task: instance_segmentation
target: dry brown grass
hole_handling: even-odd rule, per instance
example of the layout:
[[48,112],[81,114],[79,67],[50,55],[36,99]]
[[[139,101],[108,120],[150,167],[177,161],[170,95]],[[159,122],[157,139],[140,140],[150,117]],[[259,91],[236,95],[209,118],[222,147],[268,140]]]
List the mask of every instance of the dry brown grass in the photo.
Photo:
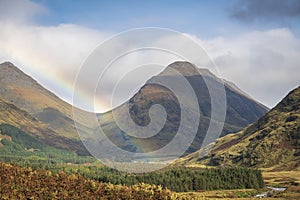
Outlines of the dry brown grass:
[[296,183],[300,184],[300,171],[281,171],[277,172],[264,171],[262,172],[266,185],[275,185],[288,186],[292,184],[292,183]]

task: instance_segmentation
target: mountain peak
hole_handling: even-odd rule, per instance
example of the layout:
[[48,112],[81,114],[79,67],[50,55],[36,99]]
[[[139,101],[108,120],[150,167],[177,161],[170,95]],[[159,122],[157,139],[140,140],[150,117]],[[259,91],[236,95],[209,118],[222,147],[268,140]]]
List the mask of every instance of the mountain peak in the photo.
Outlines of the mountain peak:
[[1,62],[0,66],[14,66],[14,64],[8,61],[6,61],[2,63]]
[[0,79],[2,82],[11,83],[15,85],[22,85],[22,86],[30,84],[30,85],[35,84],[37,84],[37,82],[28,75],[26,74],[12,63],[10,62],[5,62],[0,64]]
[[46,89],[35,80],[21,70],[11,62],[5,62],[0,64],[0,96],[6,101],[14,104],[19,108],[24,110],[31,114],[40,112],[44,109],[48,107],[52,107],[69,116],[72,114],[69,109],[70,105],[67,104],[60,99],[54,94]]
[[12,70],[20,72],[23,72],[21,70],[12,63],[8,61],[4,62],[0,64],[0,69]]
[[208,76],[215,77],[208,69],[203,68],[199,68],[193,64],[189,62],[185,61],[176,61],[167,66],[167,67],[163,72],[158,75],[161,76],[172,76],[176,75],[174,71],[174,70],[178,72],[184,76],[195,76],[204,75]]

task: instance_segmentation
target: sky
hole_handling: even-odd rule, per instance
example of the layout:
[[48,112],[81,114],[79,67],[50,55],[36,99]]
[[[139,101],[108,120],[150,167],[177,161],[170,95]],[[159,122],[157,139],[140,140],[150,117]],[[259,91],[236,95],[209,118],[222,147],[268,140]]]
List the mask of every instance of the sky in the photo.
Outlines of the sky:
[[[94,50],[105,41],[117,34],[132,29],[147,27],[158,27],[178,31],[191,38],[204,48],[217,67],[219,76],[234,83],[241,89],[258,101],[271,108],[277,104],[289,91],[300,85],[300,0],[217,0],[213,1],[205,0],[189,0],[185,1],[167,0],[160,1],[116,0],[112,1],[56,0],[0,0],[0,62],[8,61],[12,62],[48,89],[66,101],[72,104],[74,85],[77,75],[85,61]],[[131,79],[128,83],[128,87],[131,87],[131,92],[120,99],[120,103],[131,95],[149,78],[158,72],[160,68],[148,74]],[[111,107],[109,100],[112,93],[107,93],[97,97],[96,112],[108,111]],[[164,59],[162,64],[167,64],[177,59],[171,56],[166,59],[162,54],[159,59]],[[116,73],[122,76],[123,70],[111,72],[111,76]],[[92,97],[88,95],[82,95],[83,102]],[[82,94],[89,85],[82,83]],[[84,104],[75,106],[84,108]],[[116,81],[108,75],[109,80]]]

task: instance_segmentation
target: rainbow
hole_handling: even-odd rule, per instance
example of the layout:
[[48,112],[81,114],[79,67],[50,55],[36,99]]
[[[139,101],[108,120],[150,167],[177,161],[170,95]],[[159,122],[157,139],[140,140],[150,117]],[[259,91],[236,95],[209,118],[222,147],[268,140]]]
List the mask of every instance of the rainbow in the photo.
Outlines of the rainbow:
[[[63,75],[57,68],[54,69],[51,65],[51,63],[45,62],[23,51],[17,51],[17,56],[13,56],[13,58],[6,56],[0,61],[3,62],[8,61],[19,67],[23,72],[27,74],[34,79],[40,84],[58,96],[63,100],[72,105],[73,104],[74,84],[75,76],[73,80],[70,76]],[[93,102],[94,97],[87,93],[83,88],[79,88],[79,93],[77,90],[77,98],[79,98],[82,104],[76,106],[84,110],[88,111],[92,111],[83,106],[87,102]],[[94,104],[94,108],[93,112],[101,113],[109,109],[109,105],[107,105],[103,102],[101,100],[97,99],[96,103]],[[93,107],[90,104],[89,108]]]

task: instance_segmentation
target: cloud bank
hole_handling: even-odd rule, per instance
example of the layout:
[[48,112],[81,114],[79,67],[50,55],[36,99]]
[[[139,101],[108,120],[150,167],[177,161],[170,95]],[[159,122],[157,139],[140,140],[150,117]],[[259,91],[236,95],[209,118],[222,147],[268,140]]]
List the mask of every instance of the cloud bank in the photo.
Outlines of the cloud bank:
[[233,39],[221,38],[209,41],[204,41],[203,45],[207,47],[210,54],[222,73],[224,78],[234,82],[242,89],[259,101],[270,107],[274,106],[292,89],[300,84],[299,76],[300,72],[299,62],[300,48],[300,41],[289,29],[283,28],[281,29],[275,29],[264,31],[255,31],[243,34]]
[[35,21],[34,18],[35,20],[36,15],[45,14],[47,13],[47,10],[42,6],[28,0],[1,0],[0,5],[0,18],[2,22],[4,21],[8,21],[18,23],[30,23]]
[[[28,1],[8,1],[1,1],[0,12],[0,22],[1,26],[0,33],[0,61],[12,61],[25,72],[32,76],[46,87],[68,102],[72,102],[73,84],[77,73],[81,65],[90,53],[102,42],[113,34],[74,24],[60,24],[56,26],[41,26],[34,21],[34,16],[47,12],[46,9],[35,3]],[[203,39],[195,35],[186,34],[205,48],[218,67],[223,78],[233,82],[250,95],[267,106],[272,107],[293,88],[299,85],[300,64],[300,41],[288,27],[263,31],[253,31],[239,35],[234,38],[219,37],[208,39]],[[147,78],[155,75],[158,71],[154,70],[149,74],[145,75],[142,71],[137,71],[136,78],[130,78],[124,87],[132,88],[127,91],[136,91]],[[236,12],[236,18],[239,12],[245,14],[239,14],[241,19],[253,18],[252,14],[246,14],[256,7],[259,1],[248,1],[242,11]],[[178,58],[156,53],[154,60],[162,60],[165,66]],[[288,4],[278,11],[279,15],[292,16],[299,16],[297,6],[292,13],[286,14],[290,8]],[[141,62],[142,57],[137,54],[128,57],[127,61],[134,64]],[[109,103],[99,100],[98,111],[104,111],[110,108]],[[116,77],[121,76],[122,71],[111,72],[111,78],[107,82],[116,81]],[[110,91],[102,91],[102,95],[109,99]],[[82,90],[89,86],[88,82],[83,84]],[[120,99],[128,98],[129,94],[124,94]],[[269,1],[260,1],[266,7]],[[261,11],[257,10],[258,15],[262,16]],[[274,2],[275,10],[279,8]],[[109,53],[115,49],[107,49]],[[119,41],[126,44],[127,41]]]

